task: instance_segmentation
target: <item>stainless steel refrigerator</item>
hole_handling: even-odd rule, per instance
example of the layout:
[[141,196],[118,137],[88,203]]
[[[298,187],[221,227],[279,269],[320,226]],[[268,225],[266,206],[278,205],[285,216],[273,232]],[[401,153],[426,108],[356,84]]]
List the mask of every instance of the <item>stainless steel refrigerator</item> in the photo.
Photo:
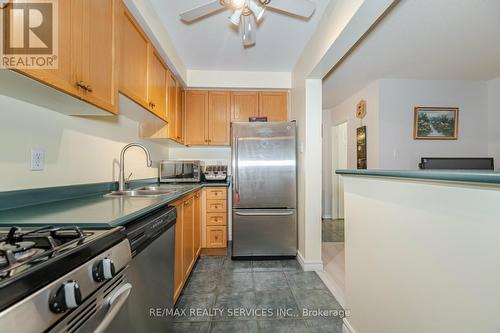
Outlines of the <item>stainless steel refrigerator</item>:
[[233,229],[232,255],[233,259],[255,257],[291,257],[296,255],[297,249],[296,177],[296,127],[295,122],[281,122],[271,123],[256,122],[252,123],[232,123],[232,167],[233,172],[232,213]]

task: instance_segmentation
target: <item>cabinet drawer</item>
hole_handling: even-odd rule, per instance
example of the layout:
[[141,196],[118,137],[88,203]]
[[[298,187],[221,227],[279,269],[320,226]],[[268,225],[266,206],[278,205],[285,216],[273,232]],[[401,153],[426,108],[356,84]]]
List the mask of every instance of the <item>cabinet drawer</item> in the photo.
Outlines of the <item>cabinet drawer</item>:
[[226,188],[209,188],[211,189],[207,189],[207,199],[214,200],[226,200]]
[[215,212],[215,213],[220,212],[226,212],[227,208],[227,205],[226,200],[207,200],[207,211],[208,213]]
[[225,213],[207,213],[207,225],[210,226],[223,226],[227,225],[227,214]]
[[207,235],[206,233],[207,241],[207,248],[225,248],[227,243],[226,232],[226,226],[207,226]]

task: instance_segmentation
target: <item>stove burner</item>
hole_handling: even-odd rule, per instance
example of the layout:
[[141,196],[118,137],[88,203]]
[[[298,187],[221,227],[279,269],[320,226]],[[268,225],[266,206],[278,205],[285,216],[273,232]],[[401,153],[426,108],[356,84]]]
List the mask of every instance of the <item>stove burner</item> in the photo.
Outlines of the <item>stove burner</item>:
[[29,241],[19,241],[21,242],[11,243],[1,242],[0,245],[0,251],[11,251],[14,253],[23,252],[28,250],[34,247],[35,246],[35,242]]
[[0,268],[14,269],[13,265],[18,265],[27,261],[39,262],[47,260],[61,245],[69,246],[73,243],[76,247],[87,235],[76,227],[67,227],[55,228],[50,226],[34,229],[27,232],[22,232],[18,227],[12,227],[6,236],[0,238]]

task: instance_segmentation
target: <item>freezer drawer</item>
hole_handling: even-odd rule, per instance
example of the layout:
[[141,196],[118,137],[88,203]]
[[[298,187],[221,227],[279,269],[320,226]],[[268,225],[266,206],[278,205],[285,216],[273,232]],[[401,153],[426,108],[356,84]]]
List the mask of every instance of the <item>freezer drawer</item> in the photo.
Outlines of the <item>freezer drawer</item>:
[[255,209],[233,209],[233,257],[272,256],[295,256],[297,249],[297,226],[296,211],[293,209],[282,210],[270,209],[259,210]]

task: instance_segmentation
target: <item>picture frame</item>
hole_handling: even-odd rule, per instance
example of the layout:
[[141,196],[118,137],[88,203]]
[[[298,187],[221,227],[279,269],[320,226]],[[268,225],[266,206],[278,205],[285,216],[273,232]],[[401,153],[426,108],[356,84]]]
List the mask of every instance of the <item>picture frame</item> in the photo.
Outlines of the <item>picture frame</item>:
[[459,108],[455,107],[414,107],[414,123],[413,132],[414,140],[458,140],[458,126]]

